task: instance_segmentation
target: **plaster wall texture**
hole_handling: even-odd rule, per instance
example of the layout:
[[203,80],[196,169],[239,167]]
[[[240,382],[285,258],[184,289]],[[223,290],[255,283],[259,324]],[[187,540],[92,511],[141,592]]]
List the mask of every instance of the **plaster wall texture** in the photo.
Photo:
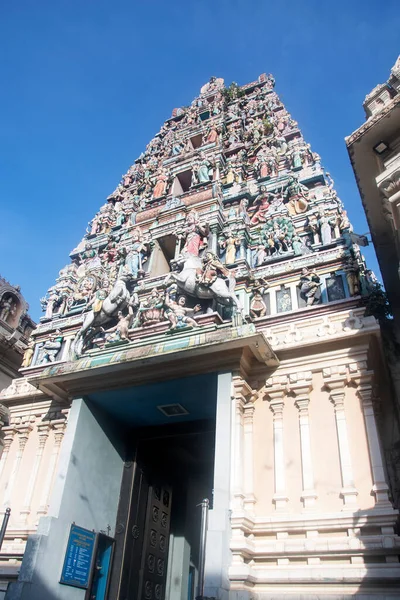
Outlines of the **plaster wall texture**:
[[113,536],[123,467],[123,459],[112,424],[100,413],[92,408],[82,398],[73,401],[67,430],[61,452],[59,465],[49,510],[49,516],[41,519],[36,535],[31,536],[28,541],[18,583],[12,585],[6,595],[7,600],[83,600],[86,591],[58,584],[71,522],[86,528],[106,531],[109,524]]

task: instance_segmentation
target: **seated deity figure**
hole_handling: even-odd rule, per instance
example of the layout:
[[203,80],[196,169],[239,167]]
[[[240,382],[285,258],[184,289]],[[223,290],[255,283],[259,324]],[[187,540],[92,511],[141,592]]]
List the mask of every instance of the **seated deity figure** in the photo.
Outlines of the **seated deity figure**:
[[289,214],[293,216],[299,214],[306,212],[308,208],[308,188],[304,185],[299,182],[294,176],[289,178],[288,186],[286,190],[287,207]]

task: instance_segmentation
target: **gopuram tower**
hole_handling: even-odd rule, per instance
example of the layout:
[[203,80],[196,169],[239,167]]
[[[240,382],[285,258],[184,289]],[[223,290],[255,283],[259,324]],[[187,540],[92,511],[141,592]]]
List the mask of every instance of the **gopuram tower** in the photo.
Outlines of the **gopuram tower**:
[[[42,302],[45,314],[33,335],[32,361],[1,395],[3,452],[0,462],[0,504],[12,510],[3,550],[22,562],[18,580],[10,585],[5,599],[193,600],[196,596],[218,598],[291,598],[398,597],[400,541],[395,532],[398,483],[385,458],[392,429],[397,427],[380,347],[380,330],[367,299],[378,290],[374,274],[367,269],[345,209],[334,188],[333,181],[276,94],[273,76],[264,74],[251,84],[224,86],[224,80],[212,77],[189,107],[175,110],[101,207]],[[205,497],[211,502],[207,522],[201,531],[199,505]],[[20,567],[8,567],[8,581],[16,577]]]

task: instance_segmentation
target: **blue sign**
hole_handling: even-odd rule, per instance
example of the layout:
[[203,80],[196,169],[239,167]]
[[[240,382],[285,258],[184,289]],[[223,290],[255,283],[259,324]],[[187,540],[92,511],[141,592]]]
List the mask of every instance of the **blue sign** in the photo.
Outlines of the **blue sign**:
[[96,533],[73,524],[70,531],[64,562],[60,583],[85,589],[88,589],[95,544]]

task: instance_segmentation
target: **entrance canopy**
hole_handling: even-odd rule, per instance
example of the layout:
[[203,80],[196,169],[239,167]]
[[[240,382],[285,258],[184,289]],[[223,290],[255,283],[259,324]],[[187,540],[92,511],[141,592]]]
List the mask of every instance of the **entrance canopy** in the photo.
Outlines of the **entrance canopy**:
[[230,325],[203,332],[192,331],[184,334],[176,334],[167,338],[157,339],[152,343],[148,338],[116,347],[87,353],[84,358],[51,366],[29,377],[29,382],[48,394],[59,400],[66,400],[72,397],[90,396],[95,393],[158,382],[207,373],[228,371],[239,372],[247,379],[251,378],[260,379],[278,367],[279,362],[263,332],[257,332],[253,323],[234,327]]

